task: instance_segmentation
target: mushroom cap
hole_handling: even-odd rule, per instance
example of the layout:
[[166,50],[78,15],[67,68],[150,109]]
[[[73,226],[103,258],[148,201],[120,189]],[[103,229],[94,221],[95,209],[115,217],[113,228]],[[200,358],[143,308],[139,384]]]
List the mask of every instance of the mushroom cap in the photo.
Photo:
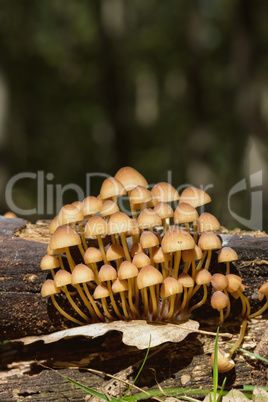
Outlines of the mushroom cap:
[[65,204],[61,209],[58,215],[58,224],[61,225],[67,225],[71,223],[79,222],[83,221],[84,217],[80,209],[71,204]]
[[178,281],[182,286],[186,288],[190,288],[194,286],[194,281],[192,277],[188,274],[184,272],[179,275]]
[[211,198],[207,193],[200,189],[195,187],[187,187],[189,188],[184,189],[180,197],[180,203],[184,202],[189,204],[196,208],[199,206],[206,204],[210,202],[211,202]]
[[109,220],[108,227],[108,233],[109,235],[119,233],[125,233],[131,231],[133,228],[133,223],[129,216],[122,212],[118,212],[112,215],[111,215]]
[[151,191],[146,188],[142,186],[136,186],[130,193],[129,200],[132,205],[137,205],[141,204],[148,203],[152,200],[152,196]]
[[165,253],[174,252],[181,250],[192,249],[196,246],[194,240],[190,234],[182,229],[176,226],[171,226],[168,230],[162,240],[162,248]]
[[242,283],[242,279],[240,276],[233,274],[228,274],[226,276],[228,283],[226,288],[227,292],[232,293],[236,292],[240,287]]
[[219,273],[215,273],[211,278],[211,282],[212,286],[215,290],[220,291],[226,289],[228,285],[228,281],[227,276],[224,275]]
[[143,249],[147,248],[151,248],[159,245],[159,240],[157,236],[154,233],[150,231],[145,231],[141,234],[140,238],[140,242],[141,246]]
[[126,194],[126,191],[124,187],[120,181],[114,177],[109,177],[103,181],[100,191],[100,196],[103,201],[112,197],[117,197],[122,196]]
[[197,285],[201,285],[210,283],[211,281],[211,277],[212,277],[211,273],[207,270],[205,269],[201,269],[196,273],[196,277],[195,280]]
[[207,212],[205,212],[201,214],[198,219],[198,230],[200,233],[205,232],[215,231],[220,229],[220,224],[216,217],[213,215]]
[[132,229],[130,231],[126,232],[126,236],[136,236],[140,234],[140,231],[137,220],[135,219],[131,219],[132,225]]
[[16,214],[14,212],[10,211],[6,212],[3,216],[9,218],[13,218],[11,219],[15,218],[18,218]]
[[153,259],[154,263],[160,263],[164,262],[169,261],[171,260],[171,256],[170,253],[164,253],[162,247],[158,247],[154,252],[153,255]]
[[117,271],[111,265],[105,264],[100,268],[98,275],[98,278],[100,282],[108,281],[112,281],[116,280],[117,276]]
[[52,235],[55,231],[59,225],[58,220],[58,216],[56,215],[52,220],[49,226],[49,234]]
[[259,289],[259,292],[264,295],[267,295],[268,293],[268,282],[265,282],[264,285],[263,283]]
[[68,226],[64,225],[62,225],[57,228],[53,234],[50,239],[50,249],[55,251],[59,251],[63,250],[67,247],[76,246],[80,244],[81,244],[81,240],[79,236],[73,229]]
[[228,247],[223,247],[220,251],[218,255],[218,261],[219,263],[224,262],[229,262],[238,260],[238,256],[236,252],[232,248]]
[[82,203],[82,212],[85,218],[89,217],[96,214],[96,213],[100,212],[102,205],[102,201],[96,197],[92,196],[89,196],[85,198]]
[[[234,361],[224,352],[220,349],[218,349],[217,354],[218,372],[223,373],[230,371],[235,365]],[[214,363],[214,352],[213,352],[210,359],[210,364],[213,369]]]
[[199,246],[201,250],[213,250],[220,249],[221,247],[221,243],[220,239],[217,235],[212,232],[205,232],[201,234],[201,235],[198,242],[198,246]]
[[150,265],[151,262],[149,257],[143,252],[137,252],[133,258],[132,262],[136,267],[140,269],[141,268],[145,266]]
[[43,284],[41,290],[41,296],[44,297],[50,296],[61,292],[60,288],[55,286],[54,280],[51,279],[47,279]]
[[121,263],[118,271],[118,277],[120,280],[127,279],[137,277],[139,272],[137,267],[132,263],[128,261],[125,261]]
[[172,218],[174,214],[172,207],[166,202],[160,201],[155,205],[154,210],[160,217],[162,219],[168,218]]
[[79,209],[80,210],[82,210],[82,202],[77,200],[77,201],[72,202],[72,205]]
[[127,166],[122,168],[118,170],[114,177],[122,183],[126,190],[126,191],[130,191],[135,188],[135,187],[140,185],[141,186],[148,188],[148,183],[146,180],[138,171],[131,167]]
[[212,308],[220,310],[226,307],[229,301],[229,300],[228,296],[224,295],[226,294],[220,291],[215,291],[217,292],[214,292],[211,298],[211,304]]
[[111,216],[113,214],[117,212],[119,212],[119,208],[117,204],[111,200],[105,200],[102,205],[100,212],[100,214],[102,218]]
[[143,252],[143,249],[140,243],[138,243],[140,242],[136,243],[132,246],[131,251],[130,253],[132,258],[134,258],[135,255],[139,252]]
[[177,190],[170,184],[166,182],[160,182],[153,186],[153,187],[151,191],[154,196],[156,197],[158,201],[166,202],[170,202],[179,200],[179,194]]
[[97,235],[103,236],[107,235],[108,227],[107,222],[102,218],[98,216],[94,216],[89,218],[85,226],[84,233],[85,231],[85,237],[92,237],[99,236]]
[[183,292],[183,288],[181,284],[174,278],[170,277],[166,277],[161,287],[161,291],[160,294],[161,298],[166,298],[170,296],[176,294],[181,293]]
[[181,203],[179,203],[174,213],[174,223],[177,224],[187,223],[197,221],[198,217],[199,216],[197,210],[191,205],[187,203],[183,202]]
[[137,279],[137,285],[139,289],[141,289],[159,284],[163,282],[163,275],[154,267],[150,265],[147,265],[142,268],[139,273]]
[[93,294],[93,298],[96,299],[104,298],[109,297],[110,294],[109,291],[106,286],[102,285],[98,285],[95,289]]
[[40,264],[41,270],[48,270],[60,267],[60,263],[58,259],[54,256],[52,255],[48,255],[47,253],[42,259]]
[[201,249],[196,245],[195,245],[193,249],[185,250],[182,251],[182,260],[185,262],[189,262],[199,260],[202,258],[202,254],[203,254]]
[[94,281],[95,279],[93,271],[85,265],[83,264],[77,264],[73,270],[72,275],[72,285],[74,285],[91,281]]
[[143,210],[142,210],[138,218],[138,224],[140,229],[144,229],[153,228],[153,227],[162,225],[162,221],[160,217],[153,209],[147,208]]
[[106,257],[108,261],[114,261],[125,257],[125,254],[123,249],[122,246],[121,246],[117,244],[113,244],[109,246],[106,252]]
[[84,256],[84,260],[85,264],[97,263],[98,262],[103,261],[103,258],[101,252],[98,248],[94,247],[89,247],[85,252]]
[[57,288],[58,287],[66,286],[72,283],[72,277],[71,273],[65,270],[59,270],[55,275],[54,280],[54,282]]
[[129,281],[123,280],[119,280],[121,279],[117,278],[112,285],[112,289],[113,293],[117,293],[127,291],[129,287],[128,282]]

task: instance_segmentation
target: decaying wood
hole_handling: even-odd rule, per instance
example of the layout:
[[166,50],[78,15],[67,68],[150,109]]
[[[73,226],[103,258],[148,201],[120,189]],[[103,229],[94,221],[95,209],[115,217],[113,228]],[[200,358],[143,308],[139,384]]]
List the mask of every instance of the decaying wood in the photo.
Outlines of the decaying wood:
[[[56,372],[45,369],[39,365],[38,361],[85,385],[118,397],[123,395],[124,386],[119,382],[85,370],[89,368],[115,375],[119,373],[122,379],[130,381],[135,377],[140,364],[135,364],[144,358],[145,352],[123,344],[119,333],[111,331],[108,335],[88,341],[84,338],[65,340],[46,345],[39,342],[32,345],[23,346],[19,343],[8,343],[1,346],[0,381],[0,400],[7,401],[30,399],[36,401],[81,401],[86,397],[86,393],[78,389],[59,376]],[[48,275],[40,270],[39,264],[46,251],[48,241],[47,222],[29,226],[25,220],[16,220],[0,217],[0,294],[1,308],[0,312],[1,340],[10,339],[53,332],[62,329],[66,325],[51,305],[40,297],[40,287]],[[148,360],[136,385],[142,388],[157,387],[156,380],[163,388],[185,386],[193,388],[207,388],[212,386],[212,377],[208,358],[213,349],[214,337],[191,333],[184,341],[178,344],[167,343],[150,351],[153,355]],[[246,287],[246,293],[254,309],[258,308],[257,290],[261,283],[268,280],[268,237],[255,237],[240,233],[234,235],[222,234],[223,244],[233,247],[239,255],[239,259],[231,268],[239,272]],[[254,383],[267,386],[267,370],[264,363],[259,362],[245,355],[236,354],[236,369],[227,374],[227,387],[241,387],[245,384]],[[265,316],[261,319],[253,319],[249,326],[243,347],[250,350],[257,349],[263,356],[268,357],[267,346],[265,342],[266,321]],[[225,323],[221,331],[235,334],[239,333],[239,321],[233,319]],[[202,329],[215,331],[215,325],[208,325],[208,316],[205,308],[200,316]],[[214,260],[214,268],[219,268]]]

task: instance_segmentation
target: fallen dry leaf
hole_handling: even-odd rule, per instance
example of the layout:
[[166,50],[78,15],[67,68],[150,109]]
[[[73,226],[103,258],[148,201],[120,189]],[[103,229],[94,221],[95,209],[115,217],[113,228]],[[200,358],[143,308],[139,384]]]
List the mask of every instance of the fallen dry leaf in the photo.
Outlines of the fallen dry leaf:
[[36,336],[31,336],[14,340],[14,342],[22,341],[25,345],[40,341],[44,341],[46,344],[58,341],[62,339],[70,338],[78,336],[83,336],[93,338],[101,336],[110,331],[118,331],[123,333],[122,343],[131,346],[135,346],[139,349],[144,349],[148,348],[150,337],[151,335],[151,348],[167,342],[180,342],[190,333],[198,331],[199,325],[198,321],[191,320],[183,321],[176,324],[166,324],[148,323],[142,320],[134,320],[132,321],[118,321],[107,323],[100,323],[92,324],[60,331],[48,335]]

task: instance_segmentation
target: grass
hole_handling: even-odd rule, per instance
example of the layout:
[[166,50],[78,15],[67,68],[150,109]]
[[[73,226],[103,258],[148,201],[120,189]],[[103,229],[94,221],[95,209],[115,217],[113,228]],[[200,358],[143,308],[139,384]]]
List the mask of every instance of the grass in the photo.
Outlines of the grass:
[[[226,377],[223,382],[220,391],[218,388],[218,368],[217,357],[218,343],[219,329],[218,327],[215,341],[214,350],[213,373],[213,389],[204,389],[174,388],[162,389],[160,385],[157,386],[160,388],[146,391],[140,389],[135,384],[142,371],[148,357],[150,349],[151,338],[143,361],[139,370],[132,384],[131,384],[126,381],[122,381],[130,386],[129,387],[122,398],[113,398],[86,386],[56,371],[56,373],[66,380],[87,393],[99,398],[101,400],[123,402],[134,402],[148,398],[152,398],[159,401],[164,401],[159,397],[168,396],[175,396],[187,401],[194,402],[198,402],[198,400],[193,398],[192,395],[205,396],[210,394],[210,402],[219,402],[221,397],[228,394],[229,391],[224,391],[226,381]],[[244,385],[243,389],[240,389],[247,398],[251,399],[254,386],[248,385]],[[268,363],[268,359],[262,357],[239,347],[239,352],[245,353],[267,363]],[[135,394],[136,395],[127,396],[133,387],[141,391],[143,391]],[[119,382],[121,380],[111,375],[107,375],[112,378],[116,378]],[[268,391],[268,387],[260,387],[267,391]]]

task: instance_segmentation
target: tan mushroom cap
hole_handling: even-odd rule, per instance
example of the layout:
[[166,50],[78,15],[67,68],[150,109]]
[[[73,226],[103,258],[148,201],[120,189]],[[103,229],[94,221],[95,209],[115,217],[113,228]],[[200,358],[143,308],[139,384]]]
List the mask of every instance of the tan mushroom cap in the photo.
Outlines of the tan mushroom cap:
[[154,263],[160,263],[164,262],[169,261],[171,260],[171,256],[170,253],[164,253],[162,249],[162,247],[160,247],[156,249],[153,254],[153,259]]
[[108,233],[109,235],[119,233],[125,233],[131,231],[133,228],[133,223],[130,217],[129,216],[122,212],[118,212],[112,215],[111,216],[108,225]]
[[137,279],[137,285],[139,289],[141,289],[159,284],[163,282],[163,275],[154,267],[150,265],[147,265],[142,268],[139,273]]
[[108,261],[114,261],[125,257],[125,254],[123,249],[122,246],[121,246],[117,244],[113,244],[109,246],[106,252],[106,257]]
[[89,218],[85,226],[84,233],[85,231],[85,237],[92,237],[99,236],[97,235],[103,236],[107,235],[108,230],[108,226],[106,221],[102,218],[98,216],[94,216]]
[[143,252],[138,252],[133,258],[132,263],[139,269],[145,266],[150,265],[151,262],[149,257]]
[[141,204],[148,203],[152,200],[152,195],[150,191],[146,188],[142,186],[136,186],[130,193],[129,200],[132,205],[137,205]]
[[163,282],[160,293],[161,298],[166,298],[172,296],[170,295],[178,294],[183,292],[183,288],[181,284],[174,278],[170,277],[167,277]]
[[174,252],[181,250],[192,249],[196,246],[194,240],[190,234],[182,229],[176,226],[173,226],[168,229],[162,241],[162,248],[165,253]]
[[227,292],[232,293],[236,292],[240,287],[242,283],[242,279],[240,276],[233,274],[228,274],[226,276],[228,283],[226,288]]
[[133,259],[135,255],[139,252],[143,252],[143,249],[140,243],[138,243],[140,242],[136,243],[132,246],[131,251],[131,256]]
[[15,219],[13,218],[18,218],[16,214],[14,212],[10,211],[6,212],[3,216],[5,217]]
[[41,270],[48,270],[60,267],[60,263],[58,259],[54,256],[52,255],[48,255],[47,253],[42,259],[40,264]]
[[170,202],[179,200],[179,194],[177,190],[170,184],[166,182],[160,182],[156,184],[155,184],[152,189],[151,191],[152,193],[159,202]]
[[103,261],[103,258],[101,252],[98,248],[94,247],[89,247],[86,251],[84,255],[84,262],[87,264],[95,263]]
[[265,282],[264,285],[263,283],[259,289],[259,297],[258,297],[260,301],[263,300],[264,296],[268,296],[268,282]]
[[183,287],[190,288],[194,286],[194,281],[192,277],[188,274],[184,272],[179,275],[178,281]]
[[56,287],[54,280],[50,279],[47,279],[43,284],[41,290],[41,296],[44,297],[50,296],[61,292],[60,288]]
[[73,204],[72,205],[79,209],[80,210],[82,210],[82,205],[83,205],[81,201],[75,201],[71,203]]
[[117,276],[117,273],[115,269],[110,265],[106,264],[101,267],[98,274],[98,278],[100,282],[108,281],[112,281],[116,280]]
[[232,248],[228,247],[223,247],[220,251],[218,255],[218,261],[219,263],[224,262],[229,262],[238,260],[238,256],[236,252]]
[[63,270],[59,270],[55,275],[54,280],[56,287],[59,287],[66,286],[72,283],[72,274],[67,271]]
[[100,212],[102,205],[102,201],[100,200],[96,197],[93,196],[89,196],[85,198],[82,203],[82,212],[85,218],[89,217],[96,214],[96,213]]
[[106,179],[103,181],[100,191],[100,196],[103,201],[112,197],[117,197],[122,196],[126,194],[126,191],[124,187],[121,182],[114,177],[110,177]]
[[207,270],[205,269],[201,269],[196,273],[196,277],[195,280],[197,285],[201,285],[210,283],[211,281],[211,277],[212,277],[211,273]]
[[83,264],[79,264],[77,265],[76,265],[72,273],[72,285],[80,284],[81,283],[85,283],[90,281],[94,281],[95,279],[93,271],[85,265]]
[[196,245],[195,245],[193,249],[185,250],[182,251],[182,260],[185,262],[189,262],[199,260],[201,259],[203,254],[201,249]]
[[117,293],[127,291],[129,287],[128,282],[127,280],[121,280],[118,278],[117,278],[112,285],[112,289],[113,293]]
[[118,170],[114,177],[122,183],[126,190],[126,191],[130,191],[134,189],[135,187],[140,185],[141,186],[148,188],[148,183],[146,180],[138,171],[131,167],[127,166],[122,168]]
[[152,228],[156,226],[161,226],[162,222],[161,218],[160,217],[154,210],[147,208],[143,210],[142,210],[138,218],[138,222],[139,228],[143,230],[145,229]]
[[118,271],[118,278],[122,280],[125,279],[133,278],[137,276],[139,272],[137,267],[132,263],[128,261],[125,261],[121,263]]
[[109,291],[106,286],[102,285],[98,285],[95,289],[93,294],[93,298],[96,299],[106,298],[109,297],[110,294]]
[[80,244],[81,244],[81,240],[78,234],[71,228],[69,226],[63,225],[64,226],[59,226],[55,231],[51,237],[50,242],[50,249],[54,251],[59,252],[63,250],[67,247],[76,246]]
[[55,231],[59,225],[58,220],[58,216],[55,216],[52,220],[49,226],[49,234],[52,235]]
[[198,242],[198,246],[199,246],[201,250],[213,250],[220,249],[221,247],[221,243],[220,239],[217,235],[212,232],[204,232],[200,237]]
[[228,281],[227,276],[224,275],[219,273],[215,273],[211,278],[211,282],[212,286],[215,290],[220,291],[226,289],[228,285]]
[[200,233],[205,232],[216,231],[220,229],[220,224],[216,217],[213,215],[207,212],[205,212],[201,214],[198,219],[198,230]]
[[141,234],[140,238],[140,242],[141,246],[143,249],[147,248],[151,248],[159,245],[159,240],[157,236],[154,233],[150,231],[145,231]]
[[187,203],[183,202],[181,203],[179,203],[174,213],[174,222],[175,224],[179,224],[193,222],[197,220],[199,215],[198,214],[197,210],[191,205]]
[[214,292],[211,298],[211,304],[212,308],[220,310],[226,307],[229,301],[228,295],[227,297],[222,291],[217,291],[215,292]]
[[105,200],[103,204],[100,211],[100,214],[102,218],[108,217],[117,212],[119,212],[119,208],[117,204],[111,200]]
[[140,231],[137,220],[135,219],[131,219],[132,223],[132,229],[130,231],[126,232],[126,236],[136,236],[140,234]]
[[207,193],[200,189],[195,187],[189,187],[185,189],[184,189],[180,197],[180,203],[184,202],[189,204],[196,208],[202,205],[204,205],[210,202],[211,202],[211,198]]
[[[223,373],[230,371],[235,365],[235,363],[226,353],[219,349],[218,348],[217,356],[218,368],[218,372]],[[213,352],[210,359],[210,364],[213,369],[214,363],[214,352]]]
[[172,218],[174,214],[172,207],[166,202],[160,201],[155,205],[154,210],[160,217],[162,219],[168,218]]
[[58,224],[61,225],[66,225],[72,223],[79,222],[83,221],[84,217],[80,209],[71,204],[65,204],[61,209],[58,215]]

